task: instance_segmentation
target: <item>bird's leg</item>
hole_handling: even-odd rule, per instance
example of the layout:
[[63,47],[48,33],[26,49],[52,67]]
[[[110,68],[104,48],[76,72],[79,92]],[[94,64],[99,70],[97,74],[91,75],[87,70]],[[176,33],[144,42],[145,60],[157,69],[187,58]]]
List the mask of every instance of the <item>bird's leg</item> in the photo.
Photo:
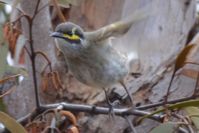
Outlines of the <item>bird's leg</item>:
[[121,86],[122,85],[126,92],[130,100],[132,105],[133,105],[133,99],[129,91],[124,83],[124,81],[120,81]]
[[114,118],[114,114],[113,107],[114,106],[111,102],[108,96],[107,92],[105,88],[103,88],[103,89],[105,93],[106,101],[109,107],[109,118]]

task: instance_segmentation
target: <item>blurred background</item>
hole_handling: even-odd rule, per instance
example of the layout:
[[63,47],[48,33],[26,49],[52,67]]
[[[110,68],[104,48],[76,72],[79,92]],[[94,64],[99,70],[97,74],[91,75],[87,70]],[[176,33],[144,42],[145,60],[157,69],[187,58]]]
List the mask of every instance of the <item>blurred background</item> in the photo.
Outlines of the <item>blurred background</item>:
[[[134,105],[141,105],[161,101],[165,93],[169,83],[172,71],[172,64],[183,47],[191,41],[194,36],[198,31],[198,22],[197,13],[199,10],[199,1],[191,0],[99,0],[42,0],[39,6],[41,10],[35,18],[32,31],[34,43],[34,48],[43,52],[47,55],[51,62],[54,71],[58,72],[62,87],[57,89],[46,74],[49,70],[44,69],[47,63],[42,57],[38,56],[36,62],[38,85],[39,83],[39,92],[42,103],[53,103],[62,101],[72,103],[78,103],[104,105],[105,99],[103,92],[87,86],[77,81],[68,70],[62,54],[56,46],[56,42],[49,36],[50,31],[53,31],[57,24],[66,21],[70,21],[79,25],[86,31],[93,31],[112,23],[123,19],[135,12],[146,7],[148,8],[149,17],[134,23],[128,33],[120,37],[116,37],[112,39],[113,46],[119,50],[134,57],[131,63],[131,71],[125,83],[134,97]],[[35,106],[35,100],[32,78],[31,63],[25,48],[30,49],[26,38],[29,38],[27,21],[22,17],[19,21],[15,21],[19,18],[20,12],[15,8],[19,8],[31,16],[34,12],[36,1],[28,0],[7,0],[9,1],[0,0],[3,3],[9,3],[0,5],[0,78],[19,73],[23,75],[15,79],[0,85],[0,94],[11,88],[15,88],[15,91],[2,98],[0,102],[0,109],[8,113],[15,118],[19,118],[30,112]],[[128,133],[128,125],[124,118],[116,117],[116,123],[110,123],[104,115],[93,116],[86,114],[79,114],[79,122],[82,127],[82,132],[109,132]],[[193,90],[188,88],[193,88],[195,81],[185,76],[175,78],[173,85],[171,99],[177,97],[185,97],[191,94]],[[152,125],[148,119],[144,124],[136,127],[139,133],[148,132],[158,124],[154,122]],[[121,96],[125,93],[120,85],[115,85],[113,90],[115,95]],[[15,22],[11,38],[9,35],[7,22],[14,22]],[[140,73],[139,77],[133,76],[133,73]],[[59,10],[55,7],[56,2],[59,6]],[[198,60],[195,54],[193,59]]]

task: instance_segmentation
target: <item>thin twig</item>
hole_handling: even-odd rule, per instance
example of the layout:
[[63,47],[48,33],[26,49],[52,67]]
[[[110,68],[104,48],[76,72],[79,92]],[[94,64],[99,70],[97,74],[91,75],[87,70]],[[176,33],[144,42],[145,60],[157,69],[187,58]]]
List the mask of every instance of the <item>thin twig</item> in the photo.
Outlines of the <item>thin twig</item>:
[[13,87],[7,91],[1,95],[0,94],[0,98],[2,98],[7,95],[13,92],[16,88],[17,87]]
[[185,62],[185,64],[188,64],[199,65],[199,63],[195,62]]
[[166,109],[166,105],[168,101],[168,97],[170,93],[171,86],[173,82],[175,75],[176,71],[175,70],[172,74],[171,81],[170,79],[169,85],[167,89],[167,92],[164,98],[164,105]]
[[29,15],[23,14],[21,14],[17,19],[11,22],[12,24],[13,22],[13,24],[17,22],[23,17],[27,17]]
[[44,52],[40,51],[36,51],[35,54],[35,56],[40,55],[45,58],[48,63],[49,68],[52,73],[52,69],[51,62]]
[[133,133],[137,133],[137,132],[134,126],[128,117],[129,116],[124,116],[124,117],[127,121]]
[[30,52],[26,46],[25,44],[24,47],[24,48],[30,58],[31,58],[31,53]]
[[49,3],[47,3],[44,5],[39,9],[38,9],[36,13],[37,13],[37,14],[45,8],[49,6]]
[[33,40],[32,32],[33,28],[33,23],[34,19],[37,14],[36,15],[39,6],[40,0],[37,0],[36,7],[33,15],[29,20],[28,18],[29,26],[29,40],[30,46],[31,58],[32,68],[33,80],[35,92],[35,96],[36,106],[38,109],[40,106],[40,102],[38,92],[37,80],[36,71],[35,57],[35,53],[34,49]]
[[[162,106],[164,105],[164,101],[162,102],[160,102],[152,104],[145,105],[137,107],[134,107],[139,110],[144,110],[157,107]],[[194,96],[196,97],[189,96],[191,97],[182,98],[169,101],[167,101],[167,104],[175,104],[176,103],[185,101],[189,100],[194,99],[199,96],[199,95]]]
[[133,103],[133,99],[130,92],[129,91],[124,83],[124,81],[120,81],[120,83],[123,87],[128,95],[131,102],[131,105],[134,106]]
[[30,28],[29,33],[30,38],[30,42],[31,56],[32,69],[33,79],[34,84],[35,94],[36,106],[38,109],[40,105],[38,93],[37,79],[36,72],[35,57],[33,44],[32,35],[32,24],[29,24]]
[[32,20],[34,20],[34,19],[37,14],[39,6],[41,0],[37,0],[36,7],[34,13],[32,17]]
[[66,20],[63,14],[60,9],[58,4],[56,0],[52,0],[53,4],[55,7],[59,17],[63,23],[64,22],[66,21]]
[[189,123],[189,122],[186,118],[186,117],[180,115],[175,113],[174,115],[173,113],[173,116],[182,120],[182,122],[183,120],[185,124],[183,125],[186,125],[188,128],[190,133],[194,133],[194,131],[192,127],[191,128],[191,123]]
[[0,80],[0,84],[1,84],[11,79],[16,78],[20,76],[21,76],[21,74],[17,74],[15,75],[9,76],[5,78]]

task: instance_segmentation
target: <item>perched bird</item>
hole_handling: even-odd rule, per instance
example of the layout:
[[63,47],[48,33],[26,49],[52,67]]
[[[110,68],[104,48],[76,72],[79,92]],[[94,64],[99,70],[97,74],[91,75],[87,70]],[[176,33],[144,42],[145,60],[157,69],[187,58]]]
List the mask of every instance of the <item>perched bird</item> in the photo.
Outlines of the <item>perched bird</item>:
[[59,47],[63,53],[67,62],[69,69],[78,80],[86,85],[98,88],[105,88],[109,87],[114,84],[119,82],[125,89],[132,102],[132,99],[130,94],[124,83],[124,79],[127,75],[129,70],[129,61],[128,57],[116,50],[110,40],[110,37],[124,34],[129,30],[133,22],[137,21],[146,17],[147,15],[145,10],[137,12],[132,15],[126,19],[122,20],[99,29],[95,31],[90,32],[86,32],[79,26],[73,23],[69,22],[61,23],[55,28],[55,32],[51,33],[52,37],[58,38],[59,42]]

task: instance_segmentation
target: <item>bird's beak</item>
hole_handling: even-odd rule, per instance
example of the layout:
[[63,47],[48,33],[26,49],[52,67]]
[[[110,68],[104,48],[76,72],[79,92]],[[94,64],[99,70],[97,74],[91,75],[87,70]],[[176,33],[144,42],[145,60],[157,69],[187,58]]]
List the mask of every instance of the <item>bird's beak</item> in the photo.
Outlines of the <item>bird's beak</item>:
[[53,32],[49,35],[52,37],[56,37],[60,38],[64,36],[60,33],[58,32]]

